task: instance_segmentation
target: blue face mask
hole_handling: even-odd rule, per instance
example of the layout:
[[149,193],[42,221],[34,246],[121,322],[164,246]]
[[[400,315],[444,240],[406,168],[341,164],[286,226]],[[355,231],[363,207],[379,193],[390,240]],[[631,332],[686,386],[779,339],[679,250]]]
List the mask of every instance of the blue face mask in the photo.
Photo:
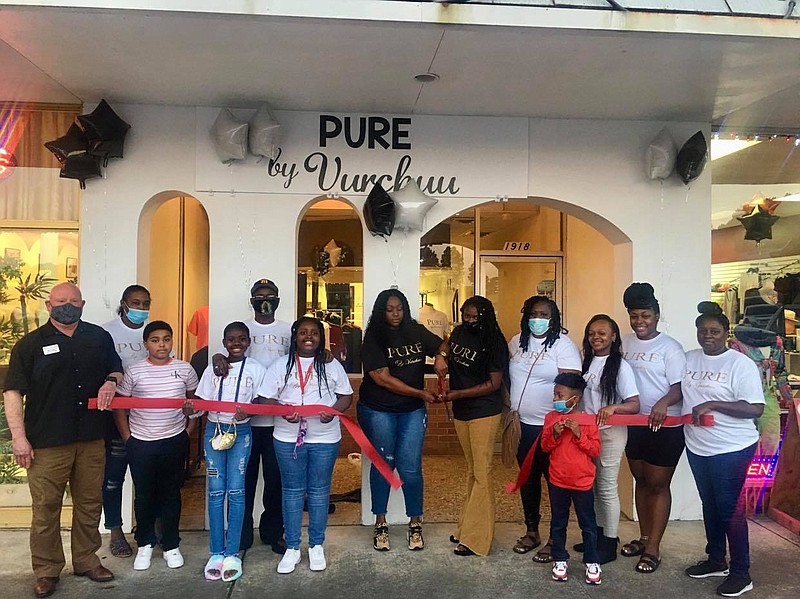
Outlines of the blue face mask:
[[542,318],[530,318],[528,321],[528,325],[531,333],[538,336],[543,335],[547,332],[550,326],[550,320]]
[[142,310],[138,309],[128,308],[126,315],[128,320],[133,324],[137,325],[142,324],[146,321],[149,315],[149,310]]
[[571,412],[573,406],[571,407],[566,404],[573,397],[571,397],[566,400],[557,400],[553,402],[553,409],[558,412],[562,414],[566,414]]

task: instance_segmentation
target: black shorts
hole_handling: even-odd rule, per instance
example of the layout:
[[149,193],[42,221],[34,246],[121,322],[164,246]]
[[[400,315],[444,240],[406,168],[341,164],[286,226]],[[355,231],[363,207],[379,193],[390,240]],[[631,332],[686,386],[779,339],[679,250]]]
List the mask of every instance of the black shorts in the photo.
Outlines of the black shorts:
[[628,439],[626,447],[626,455],[629,460],[642,460],[652,465],[664,467],[676,467],[685,447],[683,425],[675,427],[662,427],[654,433],[648,426],[629,426],[628,431]]

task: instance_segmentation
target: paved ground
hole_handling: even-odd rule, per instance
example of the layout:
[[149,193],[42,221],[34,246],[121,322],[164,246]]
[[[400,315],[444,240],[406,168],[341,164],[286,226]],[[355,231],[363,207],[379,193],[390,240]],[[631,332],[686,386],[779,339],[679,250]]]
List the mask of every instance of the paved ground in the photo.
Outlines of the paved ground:
[[[105,586],[72,576],[69,562],[54,597],[71,598],[194,599],[283,598],[409,599],[429,595],[437,599],[494,598],[503,599],[557,596],[565,599],[635,597],[715,597],[714,590],[721,579],[691,580],[682,573],[686,566],[703,557],[703,530],[700,522],[672,522],[663,545],[663,562],[656,574],[644,575],[633,572],[635,559],[622,557],[604,567],[604,583],[598,588],[584,584],[577,560],[573,560],[575,576],[563,585],[550,580],[548,567],[532,563],[529,557],[514,554],[510,548],[521,527],[508,524],[498,525],[493,553],[487,558],[453,556],[448,538],[452,524],[425,525],[427,548],[422,552],[409,552],[403,545],[404,527],[391,528],[392,551],[380,554],[371,549],[370,529],[356,526],[330,526],[326,545],[329,567],[325,572],[309,572],[306,554],[294,574],[280,576],[274,571],[279,558],[262,545],[251,549],[245,559],[245,575],[237,583],[205,582],[201,572],[207,557],[207,536],[198,532],[184,534],[182,545],[187,564],[179,570],[168,570],[157,550],[150,571],[132,572],[132,559],[116,559],[103,549],[103,563],[115,572],[117,579]],[[752,568],[755,590],[745,596],[754,599],[798,599],[800,595],[800,540],[767,519],[750,523]],[[1,531],[0,536],[0,597],[7,599],[33,598],[27,531]],[[621,531],[623,539],[633,538],[637,530],[635,523],[624,522]],[[574,522],[570,531],[570,542],[578,541]],[[63,536],[68,546],[68,532]]]

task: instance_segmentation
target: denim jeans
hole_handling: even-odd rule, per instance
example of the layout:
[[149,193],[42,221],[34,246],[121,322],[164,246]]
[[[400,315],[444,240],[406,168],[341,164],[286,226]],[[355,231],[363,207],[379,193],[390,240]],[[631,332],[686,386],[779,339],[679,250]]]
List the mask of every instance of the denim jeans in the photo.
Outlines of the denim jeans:
[[259,471],[263,472],[263,490],[261,499],[263,510],[259,518],[258,526],[260,540],[265,544],[274,544],[280,541],[284,536],[282,509],[281,476],[275,454],[273,440],[274,426],[251,426],[252,440],[250,458],[247,468],[245,482],[245,506],[240,548],[249,549],[253,543],[255,495],[259,478]]
[[283,500],[283,515],[286,545],[291,549],[299,549],[300,545],[304,502],[306,495],[308,507],[308,541],[310,547],[323,544],[327,525],[331,480],[340,442],[330,443],[306,443],[296,449],[295,444],[274,440],[275,453],[280,469]]
[[122,528],[122,489],[128,467],[127,451],[123,440],[115,430],[114,436],[105,440],[105,468],[102,492],[103,498],[103,507],[105,519],[104,525],[106,529]]
[[[371,443],[392,469],[396,469],[403,483],[402,487],[405,501],[406,514],[409,518],[420,517],[423,513],[423,492],[422,451],[427,422],[427,413],[424,407],[411,412],[395,413],[375,410],[359,402],[357,406],[357,415],[360,426]],[[372,501],[372,513],[376,515],[386,515],[390,490],[389,484],[373,465],[370,472],[370,485]]]
[[[238,424],[236,428],[236,440],[233,446],[226,450],[214,450],[211,445],[211,439],[216,433],[216,424],[208,420],[205,430],[204,443],[206,462],[209,526],[209,546],[211,554],[223,554],[227,556],[235,556],[239,553],[245,506],[245,475],[250,455],[252,437],[250,423]],[[228,528],[225,532],[225,502],[227,496]],[[227,430],[227,425],[221,424],[222,430]]]
[[707,540],[706,551],[710,562],[721,565],[726,563],[726,538],[730,553],[730,574],[741,577],[748,577],[750,561],[749,554],[749,542],[744,499],[742,491],[747,471],[755,451],[756,443],[742,450],[705,457],[693,453],[687,449],[687,457],[701,498],[705,531]]
[[521,466],[534,442],[537,441],[537,449],[535,453],[529,478],[520,490],[520,495],[526,527],[530,530],[537,529],[541,520],[542,476],[547,480],[549,469],[549,454],[540,450],[538,439],[544,426],[521,424],[521,435],[517,455],[517,463]]
[[162,530],[161,546],[165,552],[177,548],[180,542],[179,525],[181,510],[181,489],[185,475],[185,466],[188,449],[188,434],[184,431],[173,437],[151,441],[145,441],[130,437],[126,445],[135,491],[134,509],[137,525],[135,537],[138,546],[154,545],[157,541],[154,528],[156,517],[160,515]]
[[596,522],[594,510],[594,494],[592,489],[584,491],[566,489],[550,483],[548,485],[552,512],[550,534],[552,541],[551,555],[554,561],[565,561],[570,558],[566,548],[567,528],[569,519],[570,503],[573,505],[582,535],[584,546],[583,563],[598,563]]

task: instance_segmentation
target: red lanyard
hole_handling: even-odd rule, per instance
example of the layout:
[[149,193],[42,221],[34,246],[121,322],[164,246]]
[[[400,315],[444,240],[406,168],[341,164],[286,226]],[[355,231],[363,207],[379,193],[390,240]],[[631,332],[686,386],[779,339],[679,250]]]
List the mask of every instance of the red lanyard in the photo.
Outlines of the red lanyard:
[[297,371],[298,375],[298,379],[301,391],[301,404],[303,401],[303,394],[304,396],[306,386],[310,380],[312,375],[312,370],[314,363],[313,359],[309,365],[306,371],[305,376],[303,375],[301,363],[299,354],[295,354],[296,359]]

